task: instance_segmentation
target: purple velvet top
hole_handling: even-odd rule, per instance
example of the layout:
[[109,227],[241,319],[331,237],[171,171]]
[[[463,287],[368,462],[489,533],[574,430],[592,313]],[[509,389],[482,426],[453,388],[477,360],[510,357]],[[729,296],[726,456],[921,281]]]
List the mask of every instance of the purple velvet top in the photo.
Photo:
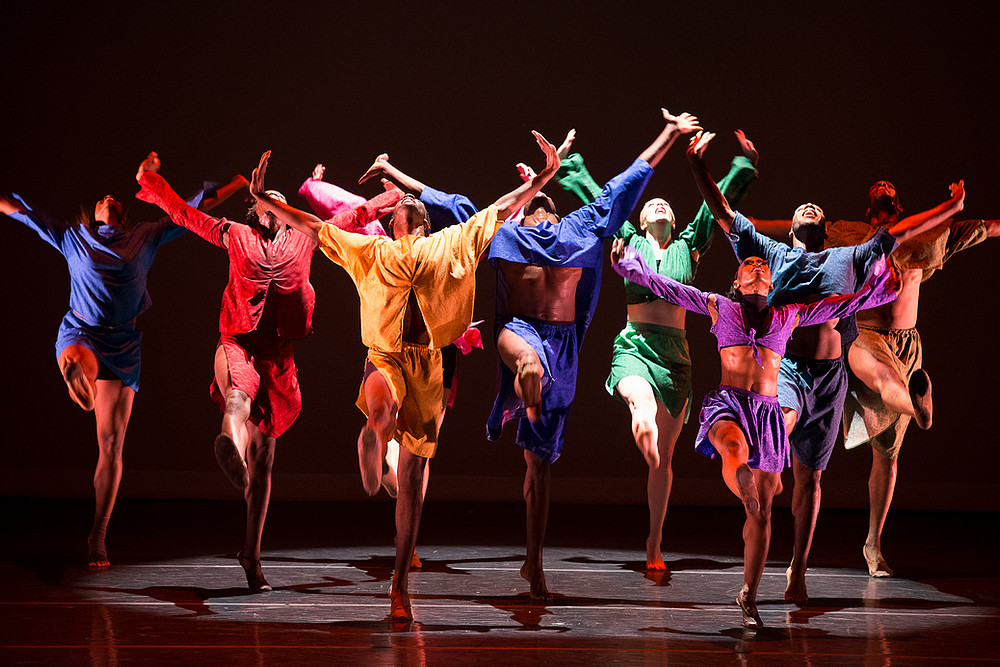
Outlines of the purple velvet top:
[[747,325],[744,320],[740,304],[720,295],[704,292],[652,271],[638,255],[628,252],[621,260],[613,264],[615,271],[632,282],[645,286],[658,296],[685,309],[707,315],[713,310],[718,314],[711,330],[717,339],[719,349],[732,346],[749,346],[758,364],[763,365],[759,348],[764,347],[783,357],[787,342],[796,326],[807,326],[846,316],[861,310],[878,306],[894,300],[898,293],[886,287],[890,272],[886,269],[884,257],[873,271],[873,275],[857,294],[832,296],[807,304],[789,304],[779,307],[769,307],[769,317],[765,318],[764,330],[759,331]]

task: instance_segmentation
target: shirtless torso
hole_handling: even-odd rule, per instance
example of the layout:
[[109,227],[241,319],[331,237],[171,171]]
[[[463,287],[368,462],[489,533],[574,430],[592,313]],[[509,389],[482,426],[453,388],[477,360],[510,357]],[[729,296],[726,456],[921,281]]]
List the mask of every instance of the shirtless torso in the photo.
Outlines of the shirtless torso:
[[574,267],[545,267],[503,260],[499,260],[500,267],[509,289],[509,311],[514,314],[539,320],[555,322],[573,322],[576,317],[575,303],[577,286],[582,275],[582,268]]
[[902,281],[901,290],[896,300],[879,307],[859,312],[857,316],[857,323],[869,327],[891,329],[907,329],[915,327],[917,319],[920,290],[923,273],[923,269],[901,269]]

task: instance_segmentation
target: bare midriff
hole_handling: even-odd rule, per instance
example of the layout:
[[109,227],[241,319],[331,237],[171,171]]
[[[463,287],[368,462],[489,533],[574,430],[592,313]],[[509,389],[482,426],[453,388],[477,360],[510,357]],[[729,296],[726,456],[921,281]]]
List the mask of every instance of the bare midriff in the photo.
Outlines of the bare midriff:
[[651,324],[672,327],[678,329],[685,329],[686,309],[660,299],[647,302],[627,305],[627,320],[635,324]]
[[835,359],[842,356],[841,337],[840,332],[835,328],[839,321],[837,318],[817,325],[796,328],[786,347],[786,353],[809,359]]
[[582,275],[582,268],[574,267],[544,267],[521,263],[500,260],[500,265],[508,290],[508,310],[512,314],[544,321],[561,322],[573,322],[576,317],[575,309],[576,289]]
[[777,396],[777,378],[781,360],[780,356],[770,349],[759,347],[763,368],[759,365],[754,357],[752,349],[746,345],[725,347],[720,350],[721,372],[720,384],[747,390],[766,396]]
[[429,333],[427,328],[417,301],[415,292],[411,291],[408,298],[406,309],[404,313],[402,339],[406,342],[424,345],[428,345],[430,341]]

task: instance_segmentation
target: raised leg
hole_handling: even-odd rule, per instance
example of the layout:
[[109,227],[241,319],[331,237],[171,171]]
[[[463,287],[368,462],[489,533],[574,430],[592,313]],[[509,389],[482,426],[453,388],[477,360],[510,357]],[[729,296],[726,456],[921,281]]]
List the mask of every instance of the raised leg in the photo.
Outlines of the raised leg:
[[866,386],[880,394],[883,402],[888,408],[898,413],[914,417],[916,414],[910,392],[903,379],[895,369],[879,361],[868,352],[856,346],[850,346],[848,354],[848,360],[851,370]]
[[364,384],[365,398],[368,409],[368,416],[366,424],[362,429],[358,439],[358,450],[359,464],[364,490],[371,496],[376,495],[382,483],[383,466],[388,452],[388,443],[395,429],[397,409],[389,385],[382,374],[376,370],[368,376]]
[[873,577],[891,577],[893,573],[886,563],[881,552],[881,535],[894,492],[897,472],[897,460],[889,458],[872,448],[873,461],[869,481],[870,515],[868,534],[863,549],[863,554],[868,566],[869,574]]
[[709,432],[709,440],[722,459],[722,476],[727,486],[743,503],[748,513],[756,513],[759,509],[759,496],[754,475],[747,464],[749,452],[746,436],[735,421],[721,420],[713,424]]
[[743,613],[743,626],[752,629],[763,627],[756,606],[756,595],[768,553],[771,530],[771,508],[774,495],[780,487],[780,473],[771,473],[753,469],[753,476],[759,495],[760,506],[759,511],[753,512],[747,509],[743,532],[744,544],[744,585],[738,596],[737,601]]
[[786,572],[786,589],[783,597],[788,601],[803,602],[808,600],[805,578],[809,553],[819,513],[821,498],[821,482],[822,471],[811,468],[803,464],[793,456],[793,466],[794,484],[792,500],[792,509],[794,520],[794,542],[792,560]]
[[525,340],[508,329],[504,329],[498,338],[497,349],[501,359],[508,367],[516,373],[515,386],[515,392],[524,404],[530,421],[535,422],[540,418],[542,405],[541,386],[544,370],[537,353]]
[[250,433],[247,428],[251,407],[251,398],[244,392],[232,386],[227,359],[223,346],[216,348],[215,363],[215,380],[225,399],[225,406],[220,434],[215,438],[214,449],[217,462],[229,481],[238,489],[245,490],[249,482],[249,474],[245,463],[250,439]]
[[399,481],[399,491],[396,501],[396,549],[395,568],[390,591],[391,608],[390,615],[391,620],[408,621],[413,619],[408,590],[408,574],[413,564],[415,545],[419,527],[429,470],[429,460],[415,455],[404,448],[400,448],[398,477]]
[[244,568],[249,588],[253,592],[269,591],[273,589],[265,579],[260,566],[260,548],[262,533],[269,504],[273,463],[276,446],[276,438],[265,436],[253,423],[247,422],[247,428],[250,435],[247,456],[249,480],[244,492],[247,508],[245,541],[238,558],[240,565]]
[[521,576],[529,582],[530,599],[544,601],[551,600],[551,595],[547,588],[543,568],[543,545],[547,524],[550,494],[550,478],[551,464],[526,450],[524,456],[527,466],[523,490],[526,506],[527,528],[527,549],[526,560],[520,571]]
[[134,390],[126,386],[119,380],[97,380],[95,386],[94,410],[99,452],[94,476],[95,498],[95,518],[88,540],[88,562],[91,567],[103,568],[110,566],[105,543],[106,527],[115,504],[123,469],[123,445],[135,394]]

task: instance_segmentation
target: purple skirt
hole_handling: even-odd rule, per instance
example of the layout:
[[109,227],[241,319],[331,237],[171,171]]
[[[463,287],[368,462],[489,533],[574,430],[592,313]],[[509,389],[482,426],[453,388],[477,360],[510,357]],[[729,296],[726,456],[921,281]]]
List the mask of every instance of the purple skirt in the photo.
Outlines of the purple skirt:
[[781,472],[790,465],[789,444],[785,430],[783,414],[777,397],[768,396],[722,384],[719,389],[706,395],[703,401],[699,416],[700,425],[695,446],[697,451],[711,458],[717,458],[718,454],[707,436],[712,426],[720,420],[729,420],[737,423],[746,437],[749,448],[748,467],[766,472]]

